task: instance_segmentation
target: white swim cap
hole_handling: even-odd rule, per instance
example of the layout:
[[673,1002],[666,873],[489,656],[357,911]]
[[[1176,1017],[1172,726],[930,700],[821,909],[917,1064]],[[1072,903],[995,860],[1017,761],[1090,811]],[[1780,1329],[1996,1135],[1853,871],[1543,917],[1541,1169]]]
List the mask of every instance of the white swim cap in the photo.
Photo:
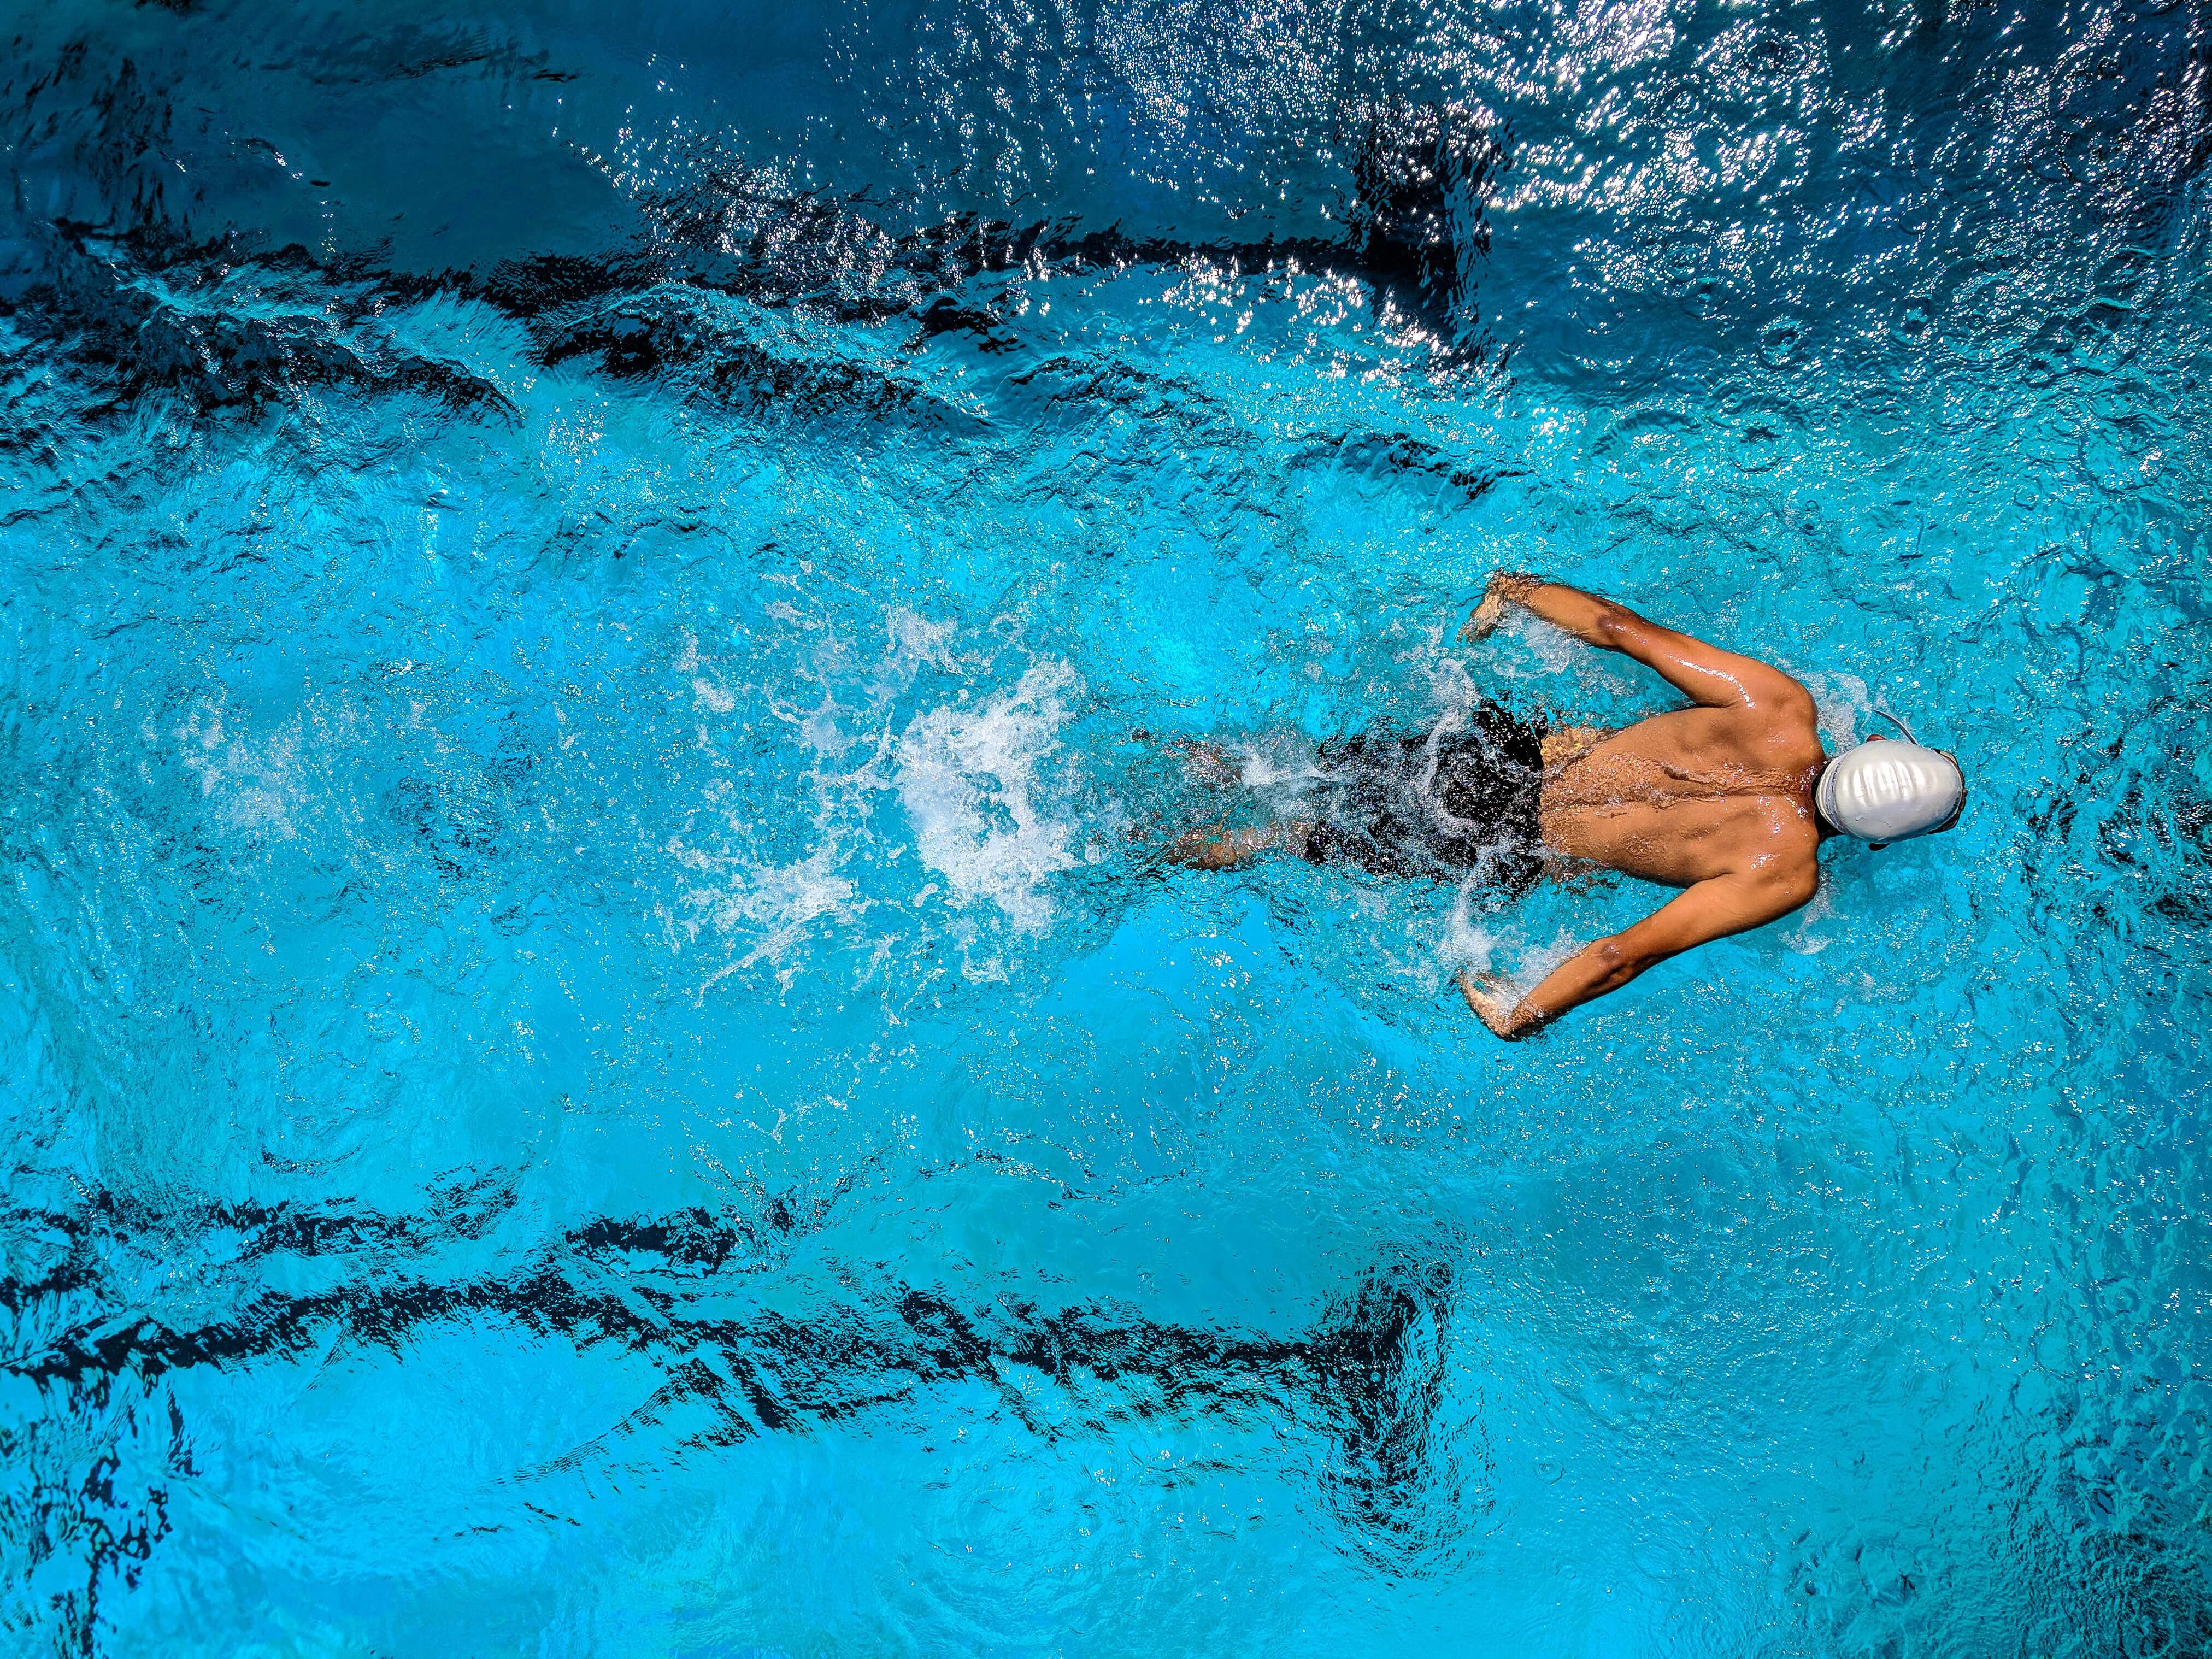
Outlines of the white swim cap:
[[1834,758],[1821,773],[1814,797],[1820,815],[1839,830],[1869,842],[1886,842],[1922,836],[1945,825],[1964,804],[1965,783],[1962,772],[1952,757],[1912,742],[1878,739],[1861,744]]

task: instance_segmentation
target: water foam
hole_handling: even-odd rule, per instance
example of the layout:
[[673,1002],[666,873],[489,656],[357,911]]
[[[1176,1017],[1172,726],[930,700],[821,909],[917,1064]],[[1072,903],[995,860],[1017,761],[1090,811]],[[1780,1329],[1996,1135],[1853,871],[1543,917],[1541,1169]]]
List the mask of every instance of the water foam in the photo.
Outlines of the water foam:
[[289,841],[299,836],[293,812],[300,793],[301,733],[298,720],[266,734],[245,733],[221,708],[192,711],[176,732],[179,762],[198,779],[203,796],[213,801],[223,827],[236,833],[265,835]]
[[1466,969],[1478,974],[1488,972],[1501,939],[1474,917],[1472,904],[1477,884],[1471,878],[1461,883],[1437,943],[1436,956],[1449,977]]
[[1870,713],[1873,706],[1865,681],[1857,675],[1839,672],[1805,673],[1796,676],[1814,698],[1820,730],[1835,750],[1850,747],[1856,743],[1856,720],[1861,713]]
[[953,903],[965,907],[981,899],[998,907],[1021,933],[1041,934],[1050,926],[1054,905],[1041,886],[1049,877],[1076,866],[1075,823],[1041,811],[1036,794],[1037,764],[1054,750],[1083,684],[1066,663],[1049,659],[1032,665],[1012,691],[975,709],[946,705],[916,716],[898,742],[896,783],[925,864],[946,879]]
[[750,939],[750,948],[708,976],[699,988],[701,995],[723,979],[767,960],[776,968],[778,981],[787,988],[799,969],[790,951],[813,931],[813,923],[825,917],[833,922],[854,921],[867,907],[853,880],[842,872],[841,849],[827,842],[801,860],[781,865],[756,864],[729,869],[736,862],[672,843],[670,853],[689,869],[728,873],[726,884],[687,893],[695,912],[685,930],[694,939],[707,927],[725,937],[741,936]]

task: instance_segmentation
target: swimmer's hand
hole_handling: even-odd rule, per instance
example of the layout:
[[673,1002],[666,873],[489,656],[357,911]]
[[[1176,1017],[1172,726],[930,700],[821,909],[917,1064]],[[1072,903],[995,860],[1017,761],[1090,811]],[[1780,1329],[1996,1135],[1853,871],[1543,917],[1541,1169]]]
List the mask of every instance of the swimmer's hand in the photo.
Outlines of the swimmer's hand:
[[1507,606],[1522,602],[1527,594],[1543,585],[1541,579],[1521,573],[1499,571],[1492,574],[1482,599],[1459,635],[1463,642],[1485,639],[1504,621]]
[[1470,1009],[1501,1039],[1514,1041],[1524,1034],[1534,1022],[1516,1017],[1521,1001],[1512,984],[1501,975],[1464,970],[1456,981]]

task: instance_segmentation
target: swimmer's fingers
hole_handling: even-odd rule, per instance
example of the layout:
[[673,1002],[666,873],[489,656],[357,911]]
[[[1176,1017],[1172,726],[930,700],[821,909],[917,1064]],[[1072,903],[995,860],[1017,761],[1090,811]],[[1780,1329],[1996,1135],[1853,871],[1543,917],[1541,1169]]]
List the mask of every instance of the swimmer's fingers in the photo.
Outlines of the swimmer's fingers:
[[1519,1000],[1510,982],[1501,975],[1463,970],[1456,981],[1468,1006],[1498,1037],[1510,1039],[1519,1034],[1512,1015]]

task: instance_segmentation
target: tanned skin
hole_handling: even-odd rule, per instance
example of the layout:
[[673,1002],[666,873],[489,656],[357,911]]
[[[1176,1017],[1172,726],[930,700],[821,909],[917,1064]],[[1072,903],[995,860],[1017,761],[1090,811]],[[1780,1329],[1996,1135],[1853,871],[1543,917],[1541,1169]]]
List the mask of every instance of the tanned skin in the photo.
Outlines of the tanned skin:
[[[1462,636],[1484,638],[1518,607],[1595,646],[1644,663],[1695,705],[1647,718],[1616,732],[1565,727],[1546,734],[1540,833],[1564,870],[1596,866],[1683,890],[1633,927],[1588,945],[1522,995],[1502,975],[1463,974],[1458,982],[1469,1006],[1501,1038],[1516,1039],[1626,984],[1658,963],[1714,939],[1759,927],[1803,906],[1818,890],[1817,848],[1826,831],[1817,817],[1813,793],[1828,758],[1819,741],[1815,702],[1803,685],[1776,668],[1648,621],[1619,604],[1530,575],[1496,573]],[[1289,822],[1232,833],[1219,828],[1184,836],[1170,855],[1197,868],[1227,869],[1270,850],[1303,850],[1312,825]],[[1213,744],[1185,744],[1187,762],[1208,775],[1233,778],[1235,765]]]
[[1776,668],[1648,621],[1619,604],[1524,574],[1498,573],[1462,635],[1471,640],[1488,635],[1516,606],[1598,647],[1618,652],[1651,668],[1696,705],[1644,719],[1619,731],[1568,730],[1547,736],[1539,812],[1543,842],[1560,855],[1682,890],[1679,896],[1624,932],[1592,942],[1520,996],[1498,975],[1463,974],[1459,985],[1470,1007],[1501,1038],[1517,1038],[1628,982],[1656,963],[1711,939],[1759,927],[1803,906],[1818,889],[1817,850],[1823,834],[1812,793],[1827,758],[1819,740],[1814,701],[1804,686]]

